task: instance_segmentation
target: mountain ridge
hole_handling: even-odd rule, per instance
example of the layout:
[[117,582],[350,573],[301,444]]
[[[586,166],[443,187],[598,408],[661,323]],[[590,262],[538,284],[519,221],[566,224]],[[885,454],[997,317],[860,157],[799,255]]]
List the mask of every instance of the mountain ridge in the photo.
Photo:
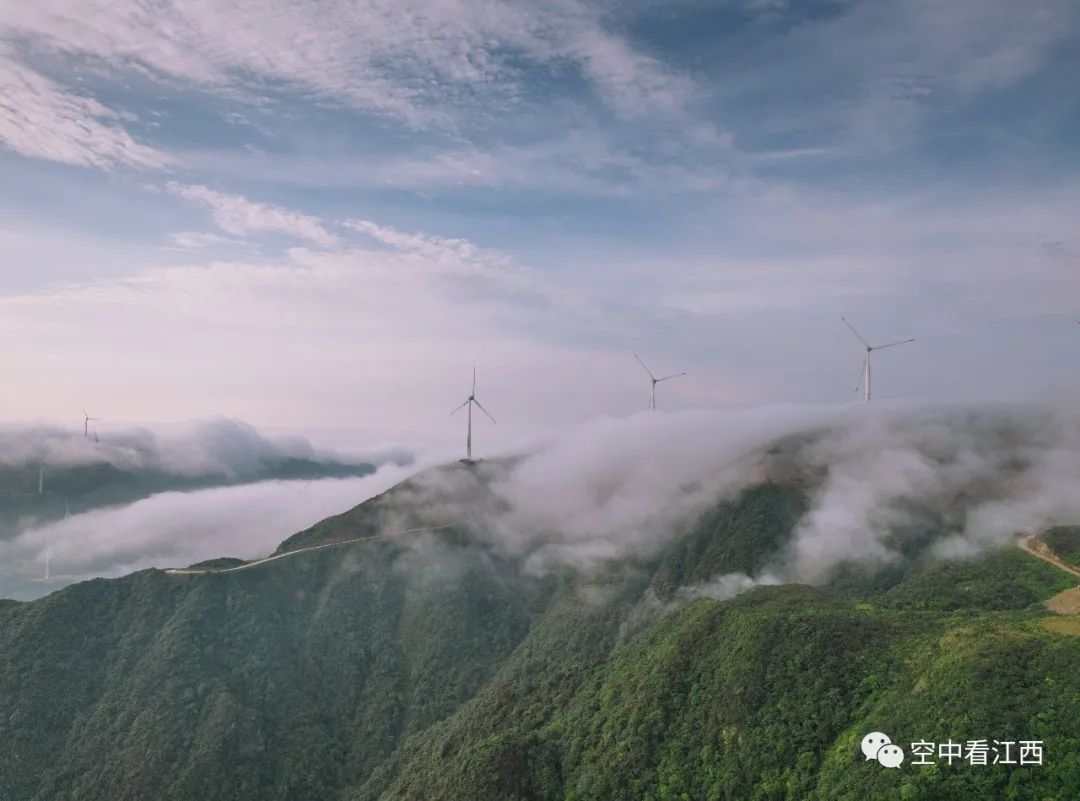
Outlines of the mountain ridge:
[[[476,470],[452,467],[430,497],[416,477],[336,518],[300,543],[407,520],[438,520],[450,510],[476,503],[477,516],[466,525],[311,550],[249,570],[180,575],[153,570],[75,585],[33,602],[0,607],[0,798],[14,801],[163,798],[208,801],[340,799],[578,799],[774,798],[779,799],[970,798],[972,793],[999,794],[1014,786],[1063,801],[1080,782],[1080,765],[1064,756],[1080,744],[1066,722],[1077,718],[1079,639],[1044,629],[1042,600],[1071,585],[1058,570],[1013,548],[952,565],[913,560],[881,579],[855,572],[818,585],[754,586],[733,598],[710,597],[716,575],[756,575],[784,552],[810,505],[805,484],[774,474],[732,496],[724,492],[654,552],[627,553],[588,570],[542,562],[503,541],[504,523],[483,516],[506,505],[491,488],[500,466]],[[917,724],[945,729],[948,720],[963,720],[965,702],[977,709],[987,734],[1045,736],[1055,743],[1055,760],[1040,773],[883,771],[854,759],[862,725],[916,737]],[[982,692],[955,681],[988,671],[994,686]],[[1013,664],[1032,677],[1007,698]]]

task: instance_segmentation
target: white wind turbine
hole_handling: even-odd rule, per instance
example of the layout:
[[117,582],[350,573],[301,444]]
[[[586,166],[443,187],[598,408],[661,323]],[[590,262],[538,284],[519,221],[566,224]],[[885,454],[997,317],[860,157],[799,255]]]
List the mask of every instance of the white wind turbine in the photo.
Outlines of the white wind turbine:
[[493,423],[497,422],[493,418],[476,398],[476,369],[474,365],[473,373],[472,388],[471,393],[465,401],[450,413],[454,414],[461,409],[467,407],[468,409],[467,415],[468,419],[467,430],[467,456],[464,462],[472,464],[472,406],[475,404]]
[[[48,582],[52,580],[50,571],[51,563],[51,539],[48,526],[46,526],[45,531],[44,577],[41,581]],[[71,517],[69,503],[65,497],[65,512],[64,519],[65,521]]]
[[90,436],[89,423],[93,421],[99,421],[101,418],[90,417],[84,407],[83,411],[84,417],[84,437],[89,438]]
[[[48,528],[46,525],[45,542],[44,565],[44,581],[48,582],[50,578],[51,541],[48,532]],[[39,480],[38,493],[40,497],[44,492],[44,465],[39,465]]]
[[649,376],[651,380],[651,387],[650,410],[656,410],[656,384],[681,376],[687,375],[686,371],[666,376],[661,378],[657,378],[639,356],[635,353],[635,357]]
[[[866,403],[870,402],[872,394],[871,389],[871,355],[873,351],[909,343],[916,340],[913,338],[907,339],[883,345],[875,346],[871,346],[854,328],[841,314],[841,319],[864,346],[866,353],[861,377],[860,384],[864,389]],[[856,385],[855,392],[859,391],[859,385]]]

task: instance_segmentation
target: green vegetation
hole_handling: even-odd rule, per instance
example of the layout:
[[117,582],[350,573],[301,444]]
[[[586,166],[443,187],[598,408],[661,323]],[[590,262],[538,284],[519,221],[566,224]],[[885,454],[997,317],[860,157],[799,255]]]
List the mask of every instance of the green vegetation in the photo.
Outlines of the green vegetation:
[[[1073,616],[1049,618],[1040,601],[1075,583],[1059,569],[1016,550],[954,565],[919,562],[873,578],[851,572],[823,589],[795,585],[759,588],[730,600],[688,599],[679,590],[725,572],[759,572],[784,547],[806,501],[794,486],[766,483],[710,510],[653,560],[622,561],[588,577],[569,572],[540,576],[462,527],[328,548],[232,573],[170,576],[156,570],[75,585],[34,603],[0,605],[0,798],[4,801],[143,801],[324,801],[423,800],[562,801],[872,801],[876,799],[1076,799],[1080,793],[1080,641]],[[891,771],[861,758],[858,741],[870,730],[884,730],[905,747],[914,740],[1039,739],[1047,744],[1043,767],[910,766]],[[400,513],[399,489],[283,543],[282,550],[364,536],[391,506]]]
[[1062,561],[1075,567],[1080,567],[1080,526],[1060,527],[1053,528],[1042,534],[1040,538],[1051,550]]
[[940,610],[1020,610],[1076,585],[1076,578],[1015,548],[995,552],[976,561],[937,563],[921,566],[909,572],[901,582],[880,595],[879,602],[898,608]]
[[246,564],[246,560],[233,557],[219,557],[213,559],[205,560],[195,563],[189,566],[191,569],[220,570],[237,567],[241,565]]

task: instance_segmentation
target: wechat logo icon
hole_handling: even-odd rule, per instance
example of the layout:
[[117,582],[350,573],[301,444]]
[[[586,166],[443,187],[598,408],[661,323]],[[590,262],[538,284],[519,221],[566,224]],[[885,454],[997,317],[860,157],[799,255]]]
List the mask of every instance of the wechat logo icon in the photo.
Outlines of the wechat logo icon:
[[889,736],[880,732],[871,732],[863,737],[861,744],[861,749],[867,761],[876,760],[885,768],[898,768],[904,760],[904,752],[900,747],[892,743]]

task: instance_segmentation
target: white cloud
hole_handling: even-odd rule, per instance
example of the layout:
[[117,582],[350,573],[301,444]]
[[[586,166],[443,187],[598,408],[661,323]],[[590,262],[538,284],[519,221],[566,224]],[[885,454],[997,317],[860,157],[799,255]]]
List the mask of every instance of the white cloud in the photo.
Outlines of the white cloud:
[[635,51],[626,41],[615,37],[596,26],[585,25],[572,31],[571,37],[584,73],[606,96],[610,104],[623,116],[632,117],[671,112],[681,108],[691,93],[692,83],[688,77],[676,75],[658,61]]
[[605,198],[641,199],[645,195],[713,194],[734,188],[741,168],[729,137],[723,134],[700,135],[682,127],[678,133],[663,131],[655,135],[644,127],[634,127],[634,134],[647,137],[630,145],[619,141],[619,130],[605,130],[574,120],[558,131],[528,144],[504,143],[483,145],[457,144],[444,148],[424,147],[369,159],[345,153],[286,155],[214,150],[185,153],[185,164],[227,178],[278,182],[307,187],[362,187],[415,191],[498,190],[532,195],[553,193]]
[[549,66],[573,64],[616,110],[636,113],[668,109],[681,98],[684,81],[604,28],[600,10],[581,0],[539,4],[518,0],[441,0],[416,6],[389,0],[376,0],[360,5],[342,0],[262,0],[240,4],[168,1],[148,7],[120,0],[96,0],[80,3],[46,0],[30,4],[10,4],[0,12],[0,38],[24,39],[62,53],[96,57],[111,64],[137,68],[210,87],[261,91],[266,81],[276,81],[362,109],[420,124],[439,119],[448,103],[483,98],[477,110],[492,102],[513,104],[521,90],[520,61]]
[[223,193],[202,185],[187,185],[172,181],[167,184],[168,191],[186,199],[200,203],[211,210],[216,223],[223,231],[240,236],[255,233],[271,231],[285,233],[327,248],[338,244],[338,238],[327,231],[316,217],[277,206],[255,202],[239,195]]
[[53,81],[0,52],[0,142],[24,156],[76,165],[112,169],[122,167],[160,168],[169,163],[169,156],[134,140],[120,123],[122,115],[93,99],[68,91]]
[[213,233],[203,232],[179,231],[168,234],[168,240],[172,246],[184,250],[197,249],[214,245],[234,243],[235,241]]
[[[1039,74],[1076,36],[1080,21],[1077,4],[1071,0],[1037,0],[1023,5],[1005,0],[912,0],[906,3],[849,2],[839,13],[803,19],[784,33],[782,47],[727,82],[719,81],[716,87],[723,98],[776,94],[785,102],[761,105],[755,128],[800,137],[797,141],[839,149],[849,157],[879,157],[915,145],[944,117],[950,137],[957,137],[971,119],[980,127],[995,124],[981,118],[981,110],[972,105],[982,97],[1011,106],[1013,101],[993,96],[998,90],[1015,87]],[[968,134],[975,138],[986,132],[976,129]],[[755,4],[767,10],[769,0]]]
[[[387,465],[365,478],[312,481],[268,482],[190,492],[167,492],[121,507],[91,511],[23,532],[17,538],[0,544],[0,597],[27,596],[53,590],[59,585],[98,576],[117,576],[150,567],[181,567],[205,559],[227,556],[251,559],[271,553],[283,539],[331,515],[344,512],[405,478],[412,469]],[[26,582],[41,575],[46,551],[50,552],[52,573],[60,578],[52,584],[34,587]]]
[[[575,420],[582,414],[643,408],[648,392],[631,357],[585,341],[569,341],[575,327],[603,323],[606,311],[581,293],[564,295],[506,259],[461,239],[408,233],[365,220],[359,227],[380,244],[323,251],[297,248],[270,262],[224,261],[145,269],[128,278],[69,284],[0,299],[0,312],[17,333],[7,365],[36,416],[63,415],[74,384],[80,397],[111,420],[172,419],[213,414],[242,414],[260,423],[294,425],[315,419],[369,427],[373,437],[403,441],[458,439],[459,421],[448,417],[476,362],[491,412],[512,408],[515,413],[478,439],[478,447],[546,425],[550,419]],[[692,380],[664,395],[667,408],[685,404]],[[560,404],[551,404],[552,388],[559,387]]]
[[419,257],[438,265],[443,265],[459,271],[480,271],[503,270],[505,278],[509,279],[511,266],[508,258],[492,251],[481,249],[467,240],[420,233],[408,233],[367,220],[353,219],[342,223],[347,227],[396,250]]

